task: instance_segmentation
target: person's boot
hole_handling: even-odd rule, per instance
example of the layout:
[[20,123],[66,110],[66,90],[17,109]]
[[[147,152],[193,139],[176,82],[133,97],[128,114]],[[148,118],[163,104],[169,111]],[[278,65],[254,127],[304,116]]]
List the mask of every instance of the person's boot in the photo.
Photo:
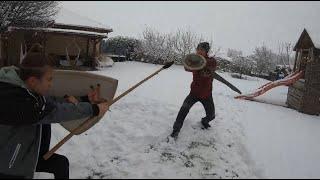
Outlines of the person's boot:
[[170,136],[176,140],[178,138],[179,132],[180,131],[173,131]]
[[201,120],[202,127],[203,125],[202,129],[207,129],[211,127],[209,123],[210,122],[208,122],[204,119]]

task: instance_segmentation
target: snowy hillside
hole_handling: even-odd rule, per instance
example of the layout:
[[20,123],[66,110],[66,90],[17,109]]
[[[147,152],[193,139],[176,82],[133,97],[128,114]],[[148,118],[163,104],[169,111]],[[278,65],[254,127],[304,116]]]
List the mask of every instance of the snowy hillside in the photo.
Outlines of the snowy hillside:
[[[262,178],[319,178],[320,154],[320,146],[318,142],[320,135],[320,118],[316,116],[309,116],[284,107],[261,103],[234,99],[235,93],[219,82],[214,81],[213,90],[213,97],[216,108],[216,119],[211,123],[212,127],[208,130],[201,130],[198,123],[206,113],[200,103],[195,104],[189,113],[176,143],[172,142],[167,143],[166,138],[171,132],[173,124],[183,100],[187,96],[192,78],[192,74],[185,71],[182,66],[175,66],[161,72],[113,105],[102,121],[84,134],[74,137],[63,146],[58,152],[67,156],[70,162],[70,178],[77,178]],[[118,62],[111,68],[107,68],[96,73],[110,76],[119,80],[118,95],[162,66],[133,62]],[[219,73],[245,93],[250,91],[264,84],[266,80],[255,78],[248,80],[233,79],[228,73]],[[285,105],[287,87],[280,87],[270,91],[258,99],[275,104]],[[59,125],[53,125],[51,147],[64,137],[68,133]],[[49,178],[53,176],[45,173],[37,173],[35,178]]]

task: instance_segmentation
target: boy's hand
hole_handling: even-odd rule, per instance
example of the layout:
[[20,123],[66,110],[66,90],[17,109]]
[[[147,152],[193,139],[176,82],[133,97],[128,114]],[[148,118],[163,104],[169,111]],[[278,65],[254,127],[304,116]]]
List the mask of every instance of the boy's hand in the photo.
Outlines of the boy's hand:
[[79,101],[73,96],[71,96],[65,95],[65,98],[67,102],[75,104],[75,105],[79,103]]
[[92,86],[90,87],[91,89],[89,93],[88,92],[88,97],[89,101],[93,104],[104,102],[106,101],[105,99],[101,98],[100,93],[100,88],[101,88],[100,84],[97,84],[96,88],[95,88]]
[[92,85],[90,88],[91,89],[89,93],[88,94],[88,98],[91,103],[98,103],[99,99],[100,91],[100,86],[99,83],[95,89]]
[[98,114],[99,117],[104,115],[109,109],[109,107],[108,103],[104,102],[104,103],[97,104],[97,105],[99,108],[99,116]]

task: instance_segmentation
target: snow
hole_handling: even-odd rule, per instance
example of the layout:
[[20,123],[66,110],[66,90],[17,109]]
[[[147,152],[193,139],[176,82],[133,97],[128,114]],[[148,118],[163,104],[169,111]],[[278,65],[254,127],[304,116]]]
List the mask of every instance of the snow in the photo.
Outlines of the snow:
[[[320,178],[320,173],[318,169],[320,162],[320,146],[318,142],[320,123],[319,117],[306,115],[285,107],[262,103],[233,99],[237,94],[219,82],[214,81],[213,88],[213,96],[216,108],[216,118],[211,124],[211,129],[204,131],[199,128],[199,121],[206,114],[200,103],[195,104],[187,116],[177,142],[166,142],[166,138],[171,132],[173,124],[180,107],[189,92],[192,75],[184,70],[182,66],[173,65],[170,69],[164,70],[113,105],[103,119],[91,129],[85,133],[74,137],[56,152],[66,155],[70,162],[70,178]],[[96,73],[110,76],[119,80],[119,84],[116,96],[120,94],[161,67],[157,65],[134,62],[115,62],[112,68],[107,68]],[[268,82],[269,81],[257,78],[251,78],[244,80],[232,78],[229,73],[218,73],[237,87],[244,93],[249,92]],[[285,106],[287,87],[278,87],[256,99]],[[68,133],[59,125],[53,125],[51,147],[64,137]],[[37,173],[35,178],[52,178],[52,175],[44,173]]]
[[121,55],[117,55],[111,54],[107,54],[108,57],[122,57],[123,58],[127,56]]
[[107,33],[101,33],[93,32],[78,30],[67,29],[53,28],[31,28],[15,27],[10,27],[9,26],[8,31],[19,30],[19,29],[28,30],[33,30],[47,32],[65,33],[71,33],[78,34],[89,35],[100,36],[107,37]]
[[299,113],[293,110],[283,110],[279,107],[270,105],[265,107],[256,106],[254,109],[247,108],[244,113],[253,116],[260,117],[256,119],[247,118],[244,125],[248,139],[245,141],[252,157],[256,163],[256,168],[260,170],[263,176],[267,178],[319,178],[320,176],[319,170],[320,160],[319,154],[320,150],[318,141],[320,124],[319,117],[310,116]]
[[224,54],[221,54],[216,57],[221,58],[224,60],[226,60],[230,62],[233,62],[233,59]]
[[114,61],[109,57],[105,55],[104,55],[99,59],[98,64],[100,65],[98,65],[99,67],[98,68],[102,70],[104,69],[102,68],[108,67],[112,67],[114,63]]
[[[60,60],[60,65],[68,67],[71,67],[73,65],[69,62],[71,61],[65,60]],[[76,66],[81,66],[84,64],[80,61],[77,61],[76,64]]]
[[86,17],[82,16],[81,16],[78,14],[65,8],[60,7],[62,8],[60,10],[58,13],[55,18],[55,23],[69,25],[82,26],[87,27],[91,27],[107,29],[112,29],[109,27],[101,23]]

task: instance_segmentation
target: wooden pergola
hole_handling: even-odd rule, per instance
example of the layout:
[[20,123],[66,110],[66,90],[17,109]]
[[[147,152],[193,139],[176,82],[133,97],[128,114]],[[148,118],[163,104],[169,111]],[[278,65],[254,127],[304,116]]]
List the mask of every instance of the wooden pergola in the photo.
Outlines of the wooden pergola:
[[[93,68],[97,65],[97,58],[101,53],[101,43],[103,39],[108,37],[108,33],[113,32],[113,29],[102,26],[98,26],[97,23],[93,22],[93,26],[78,24],[71,22],[64,23],[60,21],[58,22],[54,22],[43,28],[37,28],[13,26],[9,27],[7,31],[0,35],[0,59],[1,61],[0,66],[19,65],[21,53],[28,51],[34,43],[40,43],[44,48],[45,53],[53,56],[58,62],[60,57],[67,56],[68,52],[66,54],[67,48],[76,48],[74,46],[81,50],[81,57],[85,62],[89,61],[93,62],[89,65]],[[75,51],[74,53],[70,52],[70,58],[76,56]],[[71,14],[68,12],[67,16],[72,16],[77,17],[77,15]],[[72,23],[74,24],[67,24]]]

